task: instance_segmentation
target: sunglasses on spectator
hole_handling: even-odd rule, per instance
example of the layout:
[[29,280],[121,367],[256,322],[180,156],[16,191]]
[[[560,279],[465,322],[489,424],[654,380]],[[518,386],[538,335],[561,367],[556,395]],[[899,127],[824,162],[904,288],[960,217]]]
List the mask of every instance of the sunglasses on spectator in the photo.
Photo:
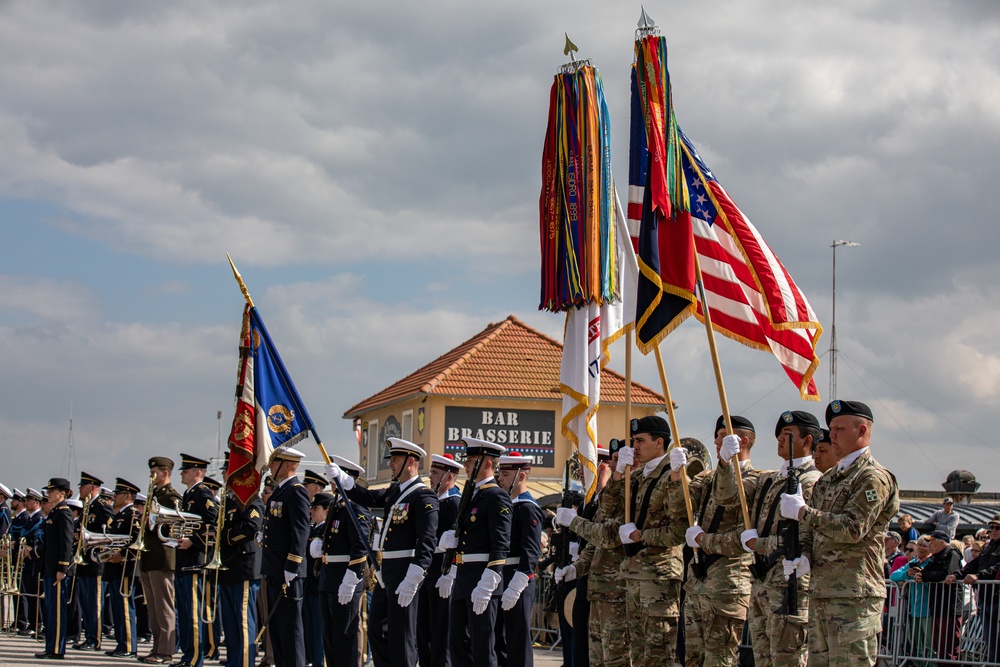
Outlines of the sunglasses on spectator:
[[905,552],[913,552],[916,550],[913,548],[907,548],[906,547]]
[[989,529],[992,530],[1000,530],[1000,524],[989,524]]

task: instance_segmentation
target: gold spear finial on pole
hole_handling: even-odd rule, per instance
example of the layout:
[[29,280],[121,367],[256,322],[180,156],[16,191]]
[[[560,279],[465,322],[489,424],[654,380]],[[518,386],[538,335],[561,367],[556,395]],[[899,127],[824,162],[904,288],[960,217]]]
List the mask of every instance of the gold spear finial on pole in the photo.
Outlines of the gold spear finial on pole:
[[238,283],[242,293],[248,305],[252,308],[254,308],[254,304],[250,296],[247,288],[243,280],[241,275],[236,268],[229,254],[227,252],[227,259],[228,259],[233,272],[234,276]]

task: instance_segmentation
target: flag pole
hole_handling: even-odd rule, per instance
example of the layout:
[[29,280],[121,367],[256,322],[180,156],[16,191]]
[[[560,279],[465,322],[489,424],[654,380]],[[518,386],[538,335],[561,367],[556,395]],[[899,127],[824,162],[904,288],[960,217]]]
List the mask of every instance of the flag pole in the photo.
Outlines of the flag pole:
[[[311,418],[300,401],[297,406],[320,451],[325,464],[330,464],[331,460],[312,422]],[[333,482],[344,501],[344,505],[355,529],[359,535],[363,534],[357,515],[341,483],[339,478],[335,477]],[[227,253],[228,260],[245,299],[250,308],[255,310],[255,307],[240,273],[237,270],[229,254]],[[379,563],[370,545],[366,545],[366,553],[375,569],[380,570]],[[291,381],[278,356],[277,360],[281,373],[282,379],[291,385]],[[290,395],[299,401],[297,393],[292,386]],[[266,329],[262,329],[262,333],[267,336]]]
[[[695,250],[694,255],[697,285],[702,305],[703,318],[707,333],[710,351],[712,358],[723,417],[727,434],[733,434],[733,428],[715,337],[714,331],[712,327],[710,309],[707,302],[697,250]],[[744,524],[747,531],[752,527],[747,504],[740,463],[738,458],[733,466],[734,477],[737,488]]]
[[[672,448],[681,447],[680,434],[676,419],[675,410],[668,384],[659,344],[656,344],[654,348],[661,384],[669,418],[671,430],[674,435],[674,443]],[[695,525],[692,500],[690,495],[689,482],[685,468],[680,471],[680,478],[690,527]]]
[[[625,390],[625,408],[626,430],[627,434],[626,439],[630,447],[631,445],[629,438],[631,431],[631,412],[632,362],[633,330],[630,328],[626,333],[625,363],[626,367]],[[632,466],[625,466],[625,523],[631,523],[631,476]]]

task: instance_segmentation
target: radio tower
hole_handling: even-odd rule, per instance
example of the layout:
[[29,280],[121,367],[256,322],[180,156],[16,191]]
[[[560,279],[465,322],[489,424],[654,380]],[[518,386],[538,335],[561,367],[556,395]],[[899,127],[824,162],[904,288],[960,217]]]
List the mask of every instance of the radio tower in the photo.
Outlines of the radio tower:
[[71,400],[70,407],[68,444],[65,460],[65,468],[69,479],[75,478],[78,472],[78,467],[74,441],[73,426],[73,404]]

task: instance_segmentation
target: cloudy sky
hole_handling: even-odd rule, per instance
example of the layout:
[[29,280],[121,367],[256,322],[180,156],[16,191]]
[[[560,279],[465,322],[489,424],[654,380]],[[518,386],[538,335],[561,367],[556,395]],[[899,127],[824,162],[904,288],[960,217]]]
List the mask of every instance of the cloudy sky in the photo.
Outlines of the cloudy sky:
[[[0,481],[23,488],[72,469],[142,481],[149,454],[216,453],[219,425],[229,433],[242,300],[224,256],[236,260],[330,451],[351,456],[354,440],[343,410],[511,313],[554,337],[562,337],[562,318],[538,311],[537,200],[549,86],[560,64],[565,31],[602,72],[612,116],[614,158],[622,197],[627,176],[628,76],[639,4],[590,0],[387,3],[253,2],[38,2],[0,2],[0,288]],[[837,251],[839,397],[866,400],[876,412],[875,450],[906,488],[937,488],[948,470],[972,468],[987,490],[999,491],[1000,445],[993,436],[1000,392],[998,225],[993,199],[1000,171],[1000,6],[990,0],[814,3],[729,0],[646,4],[668,40],[675,106],[682,126],[728,191],[761,231],[811,301],[827,330],[819,350],[828,351],[831,312],[831,241],[845,238],[863,245]],[[772,427],[781,409],[804,406],[773,357],[721,340],[720,345],[731,408],[759,424],[758,465],[775,466]],[[662,346],[683,433],[708,441],[719,406],[703,331],[692,319]],[[654,361],[636,354],[636,379],[659,387]],[[76,464],[67,461],[71,407]],[[826,356],[817,383],[828,400]],[[612,366],[623,371],[620,344]]]

